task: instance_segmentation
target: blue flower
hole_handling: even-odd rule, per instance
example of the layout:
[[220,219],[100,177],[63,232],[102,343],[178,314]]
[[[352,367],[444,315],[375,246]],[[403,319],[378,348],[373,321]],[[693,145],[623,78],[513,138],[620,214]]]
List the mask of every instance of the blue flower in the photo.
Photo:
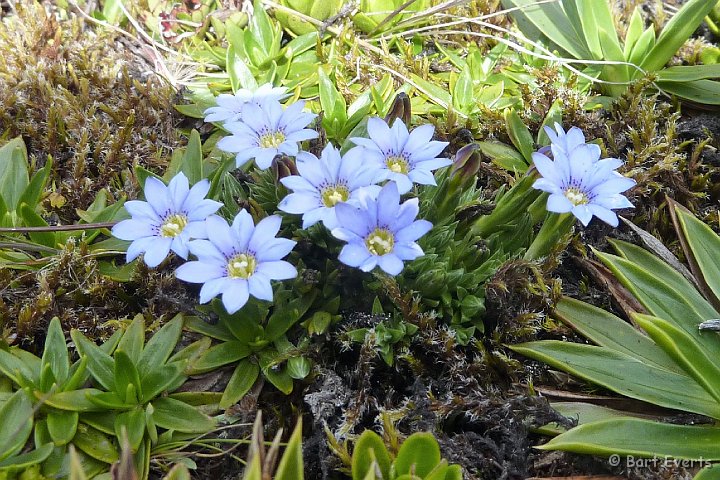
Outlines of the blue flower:
[[240,89],[234,94],[220,94],[216,99],[217,106],[206,109],[204,113],[206,122],[231,122],[240,120],[242,115],[242,109],[245,104],[251,102],[260,105],[265,101],[281,101],[290,96],[284,87],[274,87],[271,83],[266,83],[255,90],[245,89]]
[[268,100],[259,105],[252,103],[246,103],[242,109],[242,117],[241,121],[225,123],[225,128],[233,134],[218,141],[217,147],[226,152],[236,153],[236,166],[240,167],[247,161],[254,158],[257,165],[261,170],[270,167],[275,156],[281,154],[296,156],[299,151],[298,142],[319,137],[315,130],[305,128],[312,122],[316,115],[309,113],[303,113],[304,101],[297,102],[285,108],[277,101]]
[[449,159],[436,157],[447,147],[448,142],[431,141],[434,133],[434,126],[428,124],[415,128],[412,132],[408,132],[407,127],[400,119],[396,119],[391,129],[381,118],[373,117],[368,120],[367,128],[369,139],[356,137],[349,139],[358,146],[349,151],[347,155],[354,161],[369,161],[375,163],[381,173],[378,181],[387,179],[396,182],[398,190],[402,194],[408,192],[412,187],[413,182],[426,185],[437,185],[432,171],[451,164]]
[[[550,140],[552,145],[560,149],[567,154],[580,145],[595,145],[593,144],[585,144],[585,137],[581,129],[577,127],[571,127],[566,133],[559,122],[554,122],[555,130],[546,125],[544,129]],[[550,146],[541,148],[539,152],[545,154],[550,152]],[[592,147],[597,149],[600,153],[599,146]]]
[[329,230],[338,226],[335,207],[339,202],[346,202],[356,205],[360,194],[365,191],[376,196],[381,188],[372,182],[378,175],[377,169],[367,167],[361,162],[349,160],[347,156],[341,157],[340,152],[331,145],[326,145],[319,160],[315,155],[303,151],[298,154],[296,165],[300,174],[281,178],[282,185],[294,191],[282,200],[278,206],[280,210],[295,214],[303,214],[303,229],[307,228],[321,220]]
[[[635,181],[622,175],[615,170],[623,164],[621,160],[613,158],[600,159],[600,148],[596,145],[583,143],[572,146],[567,137],[558,144],[551,144],[553,160],[541,153],[532,153],[535,166],[542,177],[533,184],[534,188],[550,193],[547,203],[547,211],[559,213],[571,213],[580,220],[586,227],[594,215],[612,226],[618,226],[618,217],[612,210],[633,206],[622,193],[635,185]],[[567,151],[568,145],[573,147]]]
[[181,172],[176,175],[167,186],[155,177],[148,177],[145,184],[144,193],[147,201],[128,201],[123,205],[133,218],[117,223],[112,229],[112,235],[120,239],[132,241],[127,251],[127,261],[130,262],[144,252],[144,262],[150,267],[156,267],[165,259],[171,250],[184,259],[188,256],[188,243],[191,238],[206,238],[205,219],[216,212],[223,204],[205,198],[210,188],[209,180],[202,180],[190,188],[188,178]]
[[418,198],[413,198],[400,204],[400,196],[397,186],[394,182],[388,182],[381,190],[376,199],[368,195],[360,197],[360,208],[346,203],[336,204],[337,219],[340,226],[332,230],[332,234],[338,239],[348,242],[342,249],[338,259],[342,262],[367,272],[378,266],[390,275],[398,275],[403,267],[403,261],[416,259],[424,254],[416,241],[433,227],[427,220],[415,220],[419,211]]
[[189,243],[190,252],[198,258],[182,265],[176,270],[176,277],[187,282],[203,284],[200,293],[200,303],[206,303],[218,295],[222,294],[222,302],[229,314],[235,313],[245,305],[251,295],[262,300],[271,301],[273,297],[271,280],[283,280],[297,277],[297,271],[294,266],[282,259],[292,250],[296,243],[292,240],[276,237],[281,224],[281,218],[276,215],[264,218],[255,226],[250,214],[241,209],[231,225],[215,214],[207,219],[208,240],[195,240]]

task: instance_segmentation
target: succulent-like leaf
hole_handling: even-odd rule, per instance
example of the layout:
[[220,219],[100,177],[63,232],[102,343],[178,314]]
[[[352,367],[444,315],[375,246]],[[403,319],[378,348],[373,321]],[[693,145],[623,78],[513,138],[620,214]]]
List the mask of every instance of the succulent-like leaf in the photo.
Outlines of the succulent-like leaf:
[[302,421],[299,420],[291,436],[280,460],[275,476],[275,480],[304,480],[304,473],[302,453]]
[[33,410],[31,401],[24,390],[19,390],[9,398],[9,400],[0,406],[0,437],[0,461],[4,460],[19,452],[25,444],[32,431],[33,423]]
[[143,349],[137,364],[138,371],[141,377],[145,376],[149,371],[160,366],[165,364],[172,353],[180,337],[183,325],[183,317],[179,314],[166,324],[152,336]]
[[399,474],[408,474],[412,473],[418,477],[423,478],[429,474],[441,461],[441,455],[438,443],[432,433],[426,432],[416,432],[406,439],[402,444],[394,461],[395,471]]
[[244,359],[239,362],[234,371],[227,385],[220,401],[220,408],[226,409],[238,402],[250,389],[257,379],[260,373],[260,368],[257,363],[249,359]]
[[198,409],[173,398],[163,397],[152,402],[154,410],[153,419],[158,426],[170,430],[189,433],[204,433],[209,431],[215,426],[215,422],[209,417],[201,413]]
[[355,444],[352,457],[352,476],[353,480],[364,480],[373,469],[375,463],[382,474],[382,478],[390,478],[390,473],[391,459],[386,447],[381,437],[371,430],[366,430],[361,435]]

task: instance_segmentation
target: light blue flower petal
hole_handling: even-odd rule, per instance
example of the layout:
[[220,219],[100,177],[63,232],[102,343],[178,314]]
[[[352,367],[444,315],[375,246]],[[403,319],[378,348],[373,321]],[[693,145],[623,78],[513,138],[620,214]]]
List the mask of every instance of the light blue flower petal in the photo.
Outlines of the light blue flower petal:
[[[360,147],[354,147],[351,151],[357,148],[364,149],[367,151],[373,151],[378,153],[384,157],[384,153],[381,148],[381,147],[376,144],[373,140],[365,138],[359,137],[353,137],[349,139],[354,143]],[[356,154],[363,151],[361,150],[357,150]]]
[[231,281],[226,283],[222,296],[222,302],[226,310],[230,314],[237,313],[247,302],[249,298],[249,292],[247,280],[233,279]]
[[361,210],[346,203],[338,203],[335,207],[337,218],[341,228],[348,230],[358,236],[362,238],[368,235],[375,226],[374,222],[369,222],[366,216],[361,213]]
[[271,301],[273,300],[273,292],[270,280],[264,275],[260,273],[255,273],[248,278],[249,293],[260,300]]
[[157,231],[155,226],[146,221],[132,219],[128,219],[120,222],[112,227],[111,232],[113,236],[122,240],[136,240],[140,238],[152,236],[156,235]]
[[[206,283],[212,280],[222,278],[226,276],[226,270],[217,264],[206,263],[198,261],[190,261],[181,265],[176,271],[176,277],[181,280],[191,283]],[[205,303],[202,299],[200,303]],[[216,293],[212,296],[218,295]]]
[[124,206],[127,212],[134,218],[138,217],[138,220],[146,219],[149,221],[159,224],[161,220],[156,211],[152,208],[148,202],[135,200],[125,202]]
[[[394,147],[393,135],[390,128],[384,120],[377,117],[372,117],[368,120],[367,127],[368,135],[382,153],[386,155],[392,151]],[[357,141],[353,143],[359,144]]]
[[[206,219],[206,227],[208,235],[208,240],[213,243],[224,256],[228,258],[234,254],[236,249],[236,243],[234,240],[234,236],[231,234],[230,227],[224,219],[216,215],[212,215]],[[191,252],[193,247],[191,245]]]
[[434,141],[410,153],[410,161],[413,163],[419,163],[419,162],[431,160],[435,158],[444,151],[448,144],[448,142],[440,142]]
[[205,199],[205,197],[209,191],[211,185],[208,179],[203,179],[194,184],[190,189],[186,198],[180,209],[190,213],[195,206]]
[[252,147],[257,146],[257,142],[247,137],[242,137],[235,135],[227,136],[220,139],[216,144],[216,145],[220,150],[231,153],[240,153]]
[[[292,175],[280,179],[280,182],[287,188],[296,192],[314,192],[317,190],[316,186],[310,183],[307,178],[299,175]],[[299,161],[295,163],[298,167],[298,172],[300,163]]]
[[200,296],[199,303],[203,304],[208,302],[217,296],[222,293],[232,280],[226,277],[221,277],[214,279],[207,281],[209,282],[204,283],[200,291]]
[[365,240],[352,231],[341,227],[338,227],[331,230],[332,235],[340,240],[348,242],[355,242],[359,243]]
[[379,257],[375,255],[371,255],[365,262],[358,267],[361,270],[365,272],[369,272],[375,268],[377,266]]
[[231,227],[236,242],[235,244],[237,252],[242,252],[248,249],[248,245],[255,230],[254,222],[251,215],[243,208],[236,216]]
[[433,124],[426,124],[415,128],[410,134],[404,146],[404,150],[410,153],[420,149],[430,143],[434,134],[435,128]]
[[265,247],[267,245],[274,240],[281,226],[282,218],[278,215],[272,215],[262,219],[256,226],[249,242],[249,250],[256,252],[261,252]]
[[292,193],[283,198],[283,199],[278,205],[278,209],[285,212],[295,214],[302,214],[321,207],[320,199],[318,197],[316,193],[311,194],[303,192],[304,193]]
[[378,209],[377,214],[377,225],[385,228],[389,228],[393,225],[399,210],[399,206],[400,196],[398,191],[398,187],[394,182],[390,182],[383,187],[378,195],[377,202]]
[[403,263],[395,254],[392,253],[381,256],[378,260],[378,264],[380,268],[390,275],[394,276],[399,274],[403,268]]
[[193,221],[203,221],[211,215],[217,212],[223,205],[222,203],[212,200],[206,199],[194,204],[192,208],[188,213],[188,220],[192,222]]
[[563,195],[563,193],[559,186],[554,182],[545,178],[540,178],[533,183],[532,187],[539,190],[550,193],[558,194],[559,195]]
[[297,277],[297,270],[293,265],[285,261],[271,261],[269,262],[260,262],[257,268],[257,273],[261,273],[273,280],[284,280]]
[[188,242],[189,251],[201,261],[207,263],[216,263],[223,266],[227,264],[226,256],[222,253],[216,245],[208,240],[199,239],[201,240],[195,240]]
[[573,207],[573,203],[569,201],[565,195],[558,193],[552,193],[548,198],[547,205],[546,207],[548,211],[558,213],[566,213],[572,211]]
[[264,245],[262,249],[256,252],[256,259],[261,262],[274,261],[280,260],[285,257],[290,253],[297,243],[295,241],[283,238],[275,238]]
[[309,129],[305,129],[290,133],[286,137],[286,142],[299,142],[312,139],[318,138],[319,135],[317,131]]
[[406,153],[405,146],[409,137],[409,133],[407,127],[401,119],[397,118],[393,123],[390,129],[391,133],[391,139],[393,143],[392,149],[395,153],[399,153],[405,151]]
[[592,213],[586,204],[583,204],[574,206],[572,210],[572,214],[577,217],[584,226],[587,226],[591,220],[593,215]]
[[389,170],[386,171],[390,172],[387,175],[388,179],[397,184],[398,193],[403,194],[409,192],[412,188],[413,183],[407,175],[393,172]]
[[270,167],[274,158],[278,154],[278,150],[274,148],[267,148],[265,149],[260,149],[255,158],[255,162],[259,169],[264,170]]
[[174,212],[181,212],[184,204],[189,192],[189,181],[183,172],[180,172],[175,175],[169,183],[167,189],[172,205]]
[[415,168],[408,173],[408,178],[417,184],[424,185],[437,185],[434,175],[428,170],[426,170]]
[[561,171],[558,168],[557,164],[546,156],[536,152],[532,154],[533,163],[540,174],[544,179],[557,185],[561,185],[564,181],[565,177]]
[[[335,219],[334,209],[329,209],[325,207],[320,207],[308,211],[303,214],[302,221],[303,221],[302,228],[306,229],[315,224],[321,221],[324,222],[325,226],[330,229],[325,222],[328,221],[332,224],[334,218]],[[334,224],[337,226],[337,223]]]
[[155,236],[146,237],[140,238],[132,242],[129,246],[126,253],[126,260],[128,263],[132,261],[147,250],[148,247],[154,243],[157,237]]
[[413,168],[416,169],[420,169],[430,171],[434,170],[451,165],[452,161],[448,159],[444,158],[433,158],[435,159],[421,161],[414,163]]
[[172,241],[172,239],[167,237],[156,237],[156,241],[152,242],[146,249],[143,259],[149,268],[156,268],[169,254]]
[[598,205],[591,204],[587,206],[594,216],[614,227],[617,227],[619,224],[619,220],[616,214],[612,211],[608,209]]
[[162,181],[152,176],[149,176],[146,181],[144,191],[145,196],[148,203],[162,219],[167,212],[174,210],[170,201],[167,188]]
[[417,220],[408,226],[399,230],[395,235],[395,243],[409,243],[414,242],[432,229],[432,223],[425,220]]
[[400,207],[395,221],[393,226],[396,231],[408,226],[415,220],[419,212],[419,198],[412,198],[402,203]]
[[423,250],[419,246],[419,245],[413,242],[413,243],[400,244],[396,244],[392,252],[400,259],[405,261],[412,260],[424,255]]
[[359,267],[367,261],[371,255],[371,254],[364,245],[351,243],[344,245],[338,257],[339,261],[351,267]]
[[189,251],[188,246],[188,239],[184,235],[179,235],[173,238],[170,246],[170,250],[177,254],[180,257],[186,261],[188,256]]

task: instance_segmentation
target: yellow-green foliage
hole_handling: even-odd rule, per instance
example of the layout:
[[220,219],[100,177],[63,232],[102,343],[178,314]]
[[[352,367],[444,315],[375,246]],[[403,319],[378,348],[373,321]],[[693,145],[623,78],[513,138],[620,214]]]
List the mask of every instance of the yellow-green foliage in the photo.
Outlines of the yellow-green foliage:
[[65,221],[76,220],[75,208],[87,208],[99,190],[107,186],[115,198],[124,190],[133,195],[134,183],[120,180],[129,177],[134,162],[160,172],[172,148],[178,145],[179,136],[174,128],[175,118],[172,106],[173,90],[152,73],[152,65],[136,57],[143,47],[106,29],[95,29],[86,21],[73,16],[66,20],[57,20],[58,13],[27,0],[16,4],[17,15],[4,16],[0,27],[0,140],[22,135],[37,169],[52,155],[55,164],[52,182],[56,191],[49,206]]

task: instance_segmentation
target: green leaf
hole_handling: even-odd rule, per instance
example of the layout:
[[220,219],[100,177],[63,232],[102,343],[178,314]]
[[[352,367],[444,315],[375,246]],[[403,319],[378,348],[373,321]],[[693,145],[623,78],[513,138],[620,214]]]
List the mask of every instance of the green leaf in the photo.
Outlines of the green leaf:
[[137,314],[130,325],[125,331],[117,347],[118,350],[123,350],[134,364],[138,364],[140,360],[145,338],[145,324],[143,314]]
[[242,88],[254,90],[258,87],[257,83],[252,73],[246,64],[244,59],[237,54],[235,47],[231,45],[227,50],[227,55],[226,59],[227,65],[227,70],[230,80],[233,93]]
[[60,392],[54,394],[48,397],[42,392],[36,392],[35,394],[38,400],[44,400],[45,404],[51,407],[62,410],[82,412],[99,411],[103,409],[93,402],[88,398],[101,393],[103,391],[93,388],[85,388],[76,390]]
[[716,305],[720,303],[720,256],[720,238],[709,226],[681,208],[676,208],[675,210],[683,235],[683,240],[691,252],[686,252],[691,258],[691,266],[696,277],[701,277],[714,296]]
[[710,65],[676,66],[665,68],[657,72],[657,80],[664,82],[690,82],[703,79],[711,79],[720,78],[720,64],[712,64]]
[[453,93],[452,97],[453,105],[457,110],[466,111],[470,109],[474,103],[473,86],[473,80],[470,72],[470,68],[466,66],[458,77],[453,89]]
[[720,405],[696,382],[685,374],[672,372],[640,361],[630,356],[601,347],[549,340],[509,346],[512,350],[535,359],[626,396],[669,408],[697,413],[720,419]]
[[624,58],[629,59],[632,49],[642,34],[643,33],[644,23],[641,12],[640,7],[636,6],[633,11],[626,33],[623,54]]
[[277,356],[277,352],[266,350],[259,353],[258,356],[259,364],[265,378],[279,390],[287,395],[291,393],[293,389],[293,381],[285,369],[274,362]]
[[94,404],[106,410],[125,410],[133,408],[138,404],[136,403],[126,403],[124,400],[125,392],[123,392],[123,399],[116,392],[101,392],[92,395],[88,395],[87,398],[89,400]]
[[236,340],[231,331],[221,322],[213,325],[195,316],[185,317],[185,327],[195,332],[214,338],[218,340],[227,342]]
[[120,439],[122,445],[122,440],[126,434],[127,438],[133,452],[137,452],[140,446],[144,436],[146,428],[145,417],[145,411],[139,406],[129,410],[118,414],[115,418],[114,428],[116,438]]
[[47,443],[27,453],[10,457],[0,462],[0,470],[5,471],[23,471],[28,467],[42,462],[48,458],[54,449],[54,445],[51,443]]
[[300,418],[289,440],[278,466],[274,479],[277,480],[304,480],[304,471],[302,453],[302,422]]
[[47,413],[47,428],[56,446],[60,446],[65,445],[73,439],[77,430],[79,415],[77,411],[59,410],[53,410]]
[[142,376],[146,375],[150,370],[165,364],[172,353],[181,335],[183,324],[183,318],[181,314],[178,314],[151,337],[141,354],[137,364],[139,374]]
[[[18,205],[19,215],[22,219],[25,225],[31,227],[47,227],[48,223],[37,213],[26,204],[22,203]],[[28,234],[32,241],[51,248],[57,248],[57,236],[55,232],[33,232]]]
[[[35,385],[28,385],[27,381],[34,383],[38,382],[39,380],[37,373],[34,369],[15,355],[4,350],[0,349],[0,371],[6,376],[11,379],[14,383],[23,387],[32,387]],[[38,371],[40,366],[38,364]]]
[[187,146],[183,154],[180,169],[184,173],[188,179],[190,184],[192,185],[204,179],[203,170],[203,163],[202,144],[198,130],[193,129],[190,134]]
[[452,105],[452,99],[450,94],[444,89],[431,82],[424,79],[415,74],[411,73],[410,76],[415,87],[425,95],[434,103],[444,108],[447,108]]
[[117,25],[121,23],[124,18],[124,13],[121,7],[122,0],[103,0],[102,16],[109,24]]
[[236,367],[227,385],[220,401],[220,408],[226,409],[238,402],[250,389],[258,378],[260,371],[260,367],[254,362],[248,359],[240,361]]
[[[42,194],[45,189],[53,164],[52,157],[49,157],[44,167],[37,171],[34,175],[18,200],[18,204],[26,203],[31,209],[35,210],[39,203]],[[2,196],[2,191],[0,191],[0,196]]]
[[406,439],[401,446],[394,463],[395,469],[398,474],[408,474],[412,472],[418,477],[423,478],[430,473],[433,469],[441,460],[441,455],[438,443],[432,433],[426,432],[416,432]]
[[[138,371],[133,362],[127,354],[119,347],[114,354],[114,381],[115,391],[125,403],[130,404],[137,403],[142,396],[141,383]],[[130,385],[134,388],[129,389]]]
[[19,201],[23,193],[29,185],[28,160],[26,147],[21,137],[16,137],[0,148],[0,195],[3,199],[7,209],[12,212],[19,206]]
[[679,373],[684,372],[666,352],[650,339],[627,322],[604,310],[578,300],[563,296],[552,315],[571,327],[582,335],[598,345],[627,355],[636,359],[641,362],[651,364],[660,368]]
[[660,318],[639,314],[635,314],[634,319],[650,336],[660,346],[682,366],[689,375],[719,402],[720,402],[720,370],[715,362],[716,358],[708,358],[708,354],[687,334],[670,323]]
[[496,165],[509,171],[524,173],[528,169],[528,164],[523,155],[513,148],[501,142],[489,141],[480,141],[478,144],[482,153],[488,156]]
[[720,459],[720,453],[714,446],[720,442],[720,427],[674,425],[633,418],[619,418],[584,424],[554,438],[544,445],[535,448],[549,450],[560,450],[586,454],[605,455],[631,455],[637,457],[668,457],[687,459],[699,459],[711,461]]
[[250,349],[246,344],[236,341],[232,341],[219,344],[208,349],[192,366],[192,370],[193,374],[202,373],[216,369],[221,366],[233,363],[246,357],[251,353]]
[[352,456],[352,464],[351,468],[353,480],[364,480],[372,469],[373,462],[377,464],[379,470],[382,474],[382,478],[390,478],[390,469],[391,461],[390,456],[380,436],[370,430],[365,430],[361,435],[355,444]]
[[[628,417],[628,413],[593,404],[581,402],[555,402],[550,404],[551,407],[563,416],[576,420],[579,425],[603,420],[621,417]],[[551,423],[536,429],[532,430],[543,435],[556,436],[568,430],[568,429],[555,423]]]
[[534,151],[533,138],[528,128],[522,121],[517,113],[514,109],[507,109],[504,114],[507,131],[514,145],[522,155],[528,165],[532,162],[532,154]]
[[[114,363],[112,357],[88,339],[78,330],[71,330],[71,337],[80,355],[88,357],[88,369],[91,373],[94,379],[106,390],[113,390],[115,384],[114,373]],[[0,350],[0,366],[1,364],[2,353]]]
[[693,477],[693,480],[720,480],[720,465],[711,465],[701,470],[698,474]]
[[167,397],[163,397],[152,402],[154,410],[153,415],[153,419],[159,427],[180,432],[191,433],[204,433],[209,431],[215,427],[215,422],[209,417],[203,414],[197,409],[181,401]]
[[658,80],[656,83],[658,87],[667,93],[675,95],[684,99],[703,104],[710,105],[720,105],[720,82],[712,80],[699,80],[681,83],[675,82],[666,82]]
[[32,431],[33,423],[33,408],[30,400],[24,390],[18,390],[11,398],[0,406],[0,437],[0,460],[3,460],[19,452],[24,446]]
[[64,384],[68,377],[70,366],[68,352],[64,334],[61,327],[59,317],[54,317],[51,321],[48,328],[42,360],[42,366],[49,365],[55,379],[59,385]]
[[642,60],[640,67],[647,71],[653,71],[660,70],[677,52],[687,39],[689,39],[702,22],[704,18],[715,6],[715,2],[704,0],[688,0],[664,27],[655,44],[648,54]]
[[180,363],[162,365],[151,370],[141,379],[142,394],[141,403],[147,403],[166,390],[171,386],[177,382],[179,378],[183,377],[183,369]]
[[613,19],[613,14],[610,3],[606,0],[571,0],[571,2],[563,2],[567,10],[568,3],[575,2],[577,6],[581,24],[580,33],[584,36],[585,42],[593,56],[597,60],[624,60],[621,51],[619,56],[607,57],[603,55],[608,49],[607,43],[612,43],[612,51],[620,51],[620,44],[618,38]]
[[319,85],[319,91],[321,107],[324,113],[323,124],[327,128],[336,121],[340,128],[331,133],[338,134],[347,120],[346,103],[342,95],[337,90],[334,83],[327,75],[322,67],[318,67]]

